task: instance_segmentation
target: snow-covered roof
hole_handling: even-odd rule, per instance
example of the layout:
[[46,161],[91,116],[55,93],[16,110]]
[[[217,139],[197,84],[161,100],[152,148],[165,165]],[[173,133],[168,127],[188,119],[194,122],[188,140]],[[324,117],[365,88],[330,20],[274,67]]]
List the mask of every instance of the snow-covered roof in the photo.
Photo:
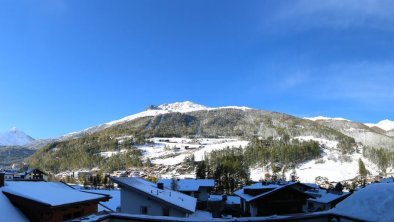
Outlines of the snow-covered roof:
[[331,211],[331,212],[339,215],[348,216],[364,220],[371,221],[393,221],[394,203],[394,184],[380,183],[375,183],[377,184],[372,184],[355,192],[350,196],[341,202],[334,208]]
[[301,183],[303,184],[310,187],[315,189],[319,189],[319,185],[318,185],[314,183]]
[[59,206],[81,202],[91,201],[98,200],[107,200],[110,198],[108,196],[104,195],[89,193],[76,190],[72,188],[67,185],[60,182],[37,182],[15,181],[8,181],[5,185],[2,190],[5,194],[9,194],[27,199],[47,205],[54,206]]
[[345,198],[347,196],[351,194],[347,192],[336,193],[328,192],[326,191],[328,190],[320,189],[316,189],[314,190],[310,190],[305,192],[309,194],[310,194],[316,198],[311,198],[308,200],[313,200],[314,202],[323,203],[330,203],[341,198]]
[[[285,184],[264,184],[260,182],[261,183],[256,183],[249,186],[246,186],[234,192],[234,194],[235,194],[243,199],[248,202],[249,202],[267,195],[269,195],[273,193],[286,187],[288,187],[292,186],[296,184],[301,184],[297,182],[289,182]],[[260,194],[254,195],[252,195],[245,193],[245,190],[263,190],[261,189],[266,189],[266,191]],[[305,195],[312,196],[308,194],[307,194]]]
[[119,185],[122,189],[126,189],[135,191],[148,196],[161,202],[169,205],[174,206],[181,210],[191,213],[195,212],[196,207],[197,199],[179,192],[165,188],[159,189],[156,184],[138,177],[134,177],[130,178],[126,177],[119,177],[113,178],[112,176],[111,180]]
[[[212,179],[178,179],[177,181],[176,179],[177,190],[180,191],[198,191],[200,187],[208,187],[213,188],[215,184],[215,181]],[[161,179],[157,181],[159,182],[157,183],[163,183],[163,184],[166,188],[171,189],[172,183],[172,179]]]
[[12,204],[6,196],[2,192],[4,187],[1,187],[0,190],[0,208],[2,212],[1,214],[0,212],[0,221],[18,221],[22,222],[26,221],[27,222],[29,221],[21,211]]
[[394,183],[394,177],[388,177],[390,178],[385,178],[380,181],[380,183]]
[[[235,204],[240,204],[240,197],[236,196],[227,196],[226,204],[232,205]],[[209,196],[208,200],[211,201],[221,201],[223,200],[223,196],[221,195],[209,195]]]

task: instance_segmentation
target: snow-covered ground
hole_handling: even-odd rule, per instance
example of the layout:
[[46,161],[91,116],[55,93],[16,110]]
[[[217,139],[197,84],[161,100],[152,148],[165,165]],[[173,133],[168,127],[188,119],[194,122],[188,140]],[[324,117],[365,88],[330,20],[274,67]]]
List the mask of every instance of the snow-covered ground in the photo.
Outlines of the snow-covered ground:
[[349,120],[339,117],[331,118],[333,117],[316,116],[318,117],[304,117],[304,119],[313,120],[311,121],[326,120],[338,120],[345,121],[349,121]]
[[[314,183],[317,176],[328,177],[328,180],[334,182],[343,181],[355,178],[358,174],[359,168],[358,160],[361,159],[364,163],[368,171],[373,175],[377,175],[379,172],[378,167],[370,161],[362,156],[362,147],[359,147],[359,153],[355,153],[344,157],[337,148],[338,142],[325,139],[308,136],[309,137],[296,137],[295,139],[306,141],[313,140],[319,142],[319,143],[323,149],[322,158],[308,161],[296,167],[296,173],[301,182]],[[270,170],[259,167],[251,168],[251,179],[257,181],[265,178],[264,177],[265,173],[273,174]],[[291,171],[285,172],[286,178],[290,178]],[[392,169],[388,170],[392,172]]]
[[127,150],[125,149],[123,149],[119,151],[112,151],[100,152],[100,156],[107,157],[107,158],[112,156],[115,155],[121,154],[127,152]]
[[204,159],[204,154],[216,150],[223,149],[227,147],[243,147],[241,148],[247,147],[248,141],[231,138],[222,138],[218,139],[206,138],[197,139],[179,138],[151,138],[152,143],[136,147],[141,150],[142,150],[145,158],[150,158],[154,164],[175,165],[180,163],[187,157],[194,154],[196,162]]

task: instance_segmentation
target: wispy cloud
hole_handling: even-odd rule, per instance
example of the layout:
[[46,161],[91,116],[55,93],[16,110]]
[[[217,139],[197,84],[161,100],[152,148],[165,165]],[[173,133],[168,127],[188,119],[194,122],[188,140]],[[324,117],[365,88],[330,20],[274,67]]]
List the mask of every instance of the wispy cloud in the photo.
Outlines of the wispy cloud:
[[356,103],[363,105],[386,106],[394,102],[394,63],[386,62],[356,62],[354,63],[339,63],[326,66],[306,66],[300,71],[299,67],[292,69],[292,67],[279,67],[271,73],[276,73],[269,77],[264,77],[260,81],[256,80],[256,84],[252,93],[267,93],[285,96],[290,96],[312,100],[332,102],[338,101]]
[[300,0],[298,1],[291,1],[287,4],[284,4],[271,14],[273,15],[266,19],[265,24],[270,26],[272,28],[276,27],[279,28],[284,25],[292,29],[301,30],[312,28],[319,28],[324,27],[328,28],[341,29],[353,27],[358,27],[382,29],[393,29],[394,19],[394,1],[386,0],[374,1],[376,0],[324,0],[320,1]]

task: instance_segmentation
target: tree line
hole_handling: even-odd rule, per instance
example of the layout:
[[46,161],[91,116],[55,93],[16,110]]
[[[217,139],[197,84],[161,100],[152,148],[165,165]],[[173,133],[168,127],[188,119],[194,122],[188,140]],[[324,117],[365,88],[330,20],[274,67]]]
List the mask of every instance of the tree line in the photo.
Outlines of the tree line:
[[277,174],[282,170],[283,174],[287,170],[293,168],[298,164],[310,159],[319,158],[321,152],[319,143],[313,141],[303,142],[296,140],[291,141],[286,139],[277,141],[271,138],[263,140],[258,138],[252,138],[248,146],[244,150],[240,147],[228,147],[222,150],[215,150],[205,155],[204,160],[196,164],[196,178],[213,178],[216,182],[215,187],[215,191],[230,194],[235,190],[249,183],[250,167],[259,166],[269,167],[273,172],[272,178],[280,178]]

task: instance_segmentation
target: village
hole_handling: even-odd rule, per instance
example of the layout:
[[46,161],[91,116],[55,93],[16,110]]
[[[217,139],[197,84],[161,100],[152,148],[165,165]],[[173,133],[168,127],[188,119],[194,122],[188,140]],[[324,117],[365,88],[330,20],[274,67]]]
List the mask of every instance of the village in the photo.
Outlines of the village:
[[[303,183],[298,181],[272,180],[256,181],[237,190],[233,194],[214,193],[215,179],[199,179],[159,178],[154,181],[150,178],[141,174],[137,171],[119,171],[105,177],[105,184],[96,182],[84,183],[48,182],[48,174],[37,169],[32,169],[21,173],[6,171],[0,172],[0,205],[7,213],[0,214],[0,221],[207,221],[211,220],[220,221],[353,221],[373,221],[377,218],[391,218],[391,211],[383,212],[377,216],[376,213],[381,203],[393,205],[394,177],[378,178],[373,181],[368,181],[350,192],[340,183],[328,187],[310,183]],[[78,177],[92,177],[92,174],[86,173]]]

